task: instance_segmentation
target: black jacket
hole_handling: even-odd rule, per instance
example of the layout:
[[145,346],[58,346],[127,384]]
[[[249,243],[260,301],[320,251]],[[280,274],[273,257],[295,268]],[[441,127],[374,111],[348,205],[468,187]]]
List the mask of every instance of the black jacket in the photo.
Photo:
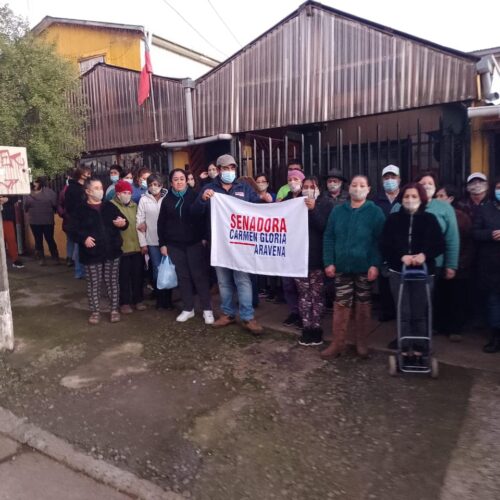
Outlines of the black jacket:
[[393,207],[397,203],[401,203],[400,194],[396,197],[392,203],[391,202],[383,190],[379,193],[373,199],[374,203],[383,211],[385,216],[388,217]]
[[184,196],[184,202],[181,210],[174,208],[180,199],[173,194],[172,190],[169,190],[162,202],[158,219],[157,226],[159,242],[159,246],[167,246],[171,245],[183,247],[195,244],[203,239],[204,231],[204,217],[193,213],[193,205],[198,195],[193,189],[188,189]]
[[500,230],[500,203],[496,202],[492,202],[480,206],[473,221],[473,237],[478,243],[477,263],[478,281],[483,288],[489,291],[500,292],[500,241],[493,240],[492,233],[495,230]]
[[405,255],[425,254],[429,274],[435,274],[435,258],[445,252],[445,240],[437,220],[434,215],[426,212],[424,207],[420,207],[416,214],[410,215],[402,206],[399,211],[388,216],[383,229],[380,246],[383,258],[388,264],[390,269],[400,272],[402,267],[401,257]]
[[334,197],[327,191],[323,191],[317,201],[319,202],[318,208],[319,212],[318,216],[322,219],[325,227],[331,212],[334,208],[344,203],[349,200],[349,196],[348,191],[342,190],[338,196]]
[[[116,259],[122,255],[122,242],[121,231],[128,229],[128,221],[123,228],[114,227],[113,220],[119,217],[124,218],[118,208],[110,202],[104,202],[100,210],[93,209],[86,203],[80,205],[73,214],[68,224],[68,233],[73,240],[79,244],[79,255],[80,261],[84,264],[95,264],[110,260]],[[94,237],[96,246],[92,248],[87,248],[84,243],[88,236]]]
[[[329,207],[327,202],[319,196],[316,200],[316,204],[313,210],[308,211],[309,244],[308,267],[310,271],[323,269],[323,235],[326,225],[327,220],[323,217]],[[281,203],[283,203],[293,198],[293,195],[290,191]]]
[[65,214],[71,217],[72,214],[77,211],[80,207],[86,203],[86,199],[84,187],[83,185],[72,179],[70,179],[66,190],[64,196],[64,208]]
[[15,215],[15,205],[18,201],[18,197],[16,197],[8,196],[8,201],[2,205],[2,219],[6,221],[14,221],[16,220]]

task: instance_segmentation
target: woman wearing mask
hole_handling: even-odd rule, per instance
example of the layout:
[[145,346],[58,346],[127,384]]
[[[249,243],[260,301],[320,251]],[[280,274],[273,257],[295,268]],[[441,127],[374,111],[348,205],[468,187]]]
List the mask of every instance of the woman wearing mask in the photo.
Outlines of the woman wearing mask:
[[264,173],[259,173],[255,178],[255,183],[259,194],[265,193],[269,193],[271,196],[274,203],[276,200],[276,194],[272,192],[269,191],[270,184],[267,175]]
[[144,167],[139,169],[134,177],[133,186],[132,184],[133,189],[132,194],[132,200],[135,204],[139,203],[140,197],[147,192],[148,187],[147,186],[147,178],[151,175],[151,171],[147,168]]
[[113,164],[110,169],[110,176],[109,178],[111,183],[107,189],[105,195],[105,200],[108,201],[112,200],[115,194],[115,184],[119,181],[123,171],[122,167],[116,164]]
[[[443,253],[445,246],[444,237],[435,216],[425,210],[427,202],[427,195],[423,186],[417,183],[412,183],[405,186],[401,191],[402,205],[398,212],[390,214],[384,226],[381,241],[382,256],[389,266],[389,280],[394,300],[398,304],[402,265],[411,268],[421,268],[425,262],[430,276],[434,275],[436,268],[435,259]],[[401,318],[401,336],[409,336],[428,337],[427,325],[428,317],[428,307],[425,281],[406,281],[404,287],[404,293],[402,298],[400,314]],[[420,360],[425,351],[425,347],[417,342],[407,342],[402,348],[404,354],[411,350]]]
[[110,322],[120,322],[119,303],[119,264],[122,242],[120,231],[127,230],[128,222],[111,202],[102,203],[104,193],[101,181],[97,179],[88,179],[84,184],[86,199],[74,212],[68,225],[68,231],[74,241],[78,243],[81,261],[84,266],[87,280],[87,292],[90,311],[89,323],[95,325],[100,322],[100,310],[101,282],[103,278],[106,285],[108,294],[111,304]]
[[[288,277],[282,277],[283,294],[289,310],[289,316],[283,321],[283,325],[300,329],[304,327],[299,313],[298,294],[297,287],[294,278]],[[283,202],[301,196],[302,186],[305,176],[301,170],[288,170],[288,185],[288,193],[283,197]]]
[[189,171],[186,171],[187,181],[187,185],[192,189],[197,190],[196,187],[196,182],[195,177],[193,173]]
[[115,187],[115,197],[109,202],[118,209],[122,217],[126,219],[128,223],[127,229],[122,232],[122,255],[120,259],[120,266],[119,270],[120,282],[120,311],[124,314],[130,314],[133,312],[132,305],[139,311],[145,310],[146,306],[143,302],[143,276],[144,262],[140,247],[138,234],[136,226],[137,212],[137,205],[132,199],[132,187],[127,181],[119,180]]
[[30,226],[35,240],[35,254],[38,259],[41,266],[46,266],[43,243],[44,237],[47,244],[53,261],[58,265],[60,264],[58,251],[56,243],[54,239],[54,215],[57,208],[57,196],[55,192],[45,185],[45,179],[39,177],[34,181],[32,190],[29,196],[24,197],[24,210],[28,214]]
[[477,266],[478,280],[487,297],[488,322],[491,329],[491,337],[489,342],[484,346],[483,351],[487,353],[495,353],[500,351],[500,177],[493,183],[491,202],[480,206],[473,221],[473,237],[478,243]]
[[436,194],[436,199],[449,204],[453,207],[457,220],[460,244],[458,268],[454,280],[441,280],[440,285],[436,290],[436,296],[437,306],[435,312],[436,326],[437,330],[449,336],[450,341],[461,341],[461,331],[466,322],[470,308],[469,304],[471,285],[471,266],[474,254],[474,244],[472,236],[472,221],[468,214],[458,208],[458,199],[459,193],[457,187],[450,185],[443,185]]
[[202,172],[200,175],[200,181],[201,187],[202,187],[212,182],[216,179],[219,174],[219,170],[217,166],[215,160],[214,162],[210,162],[206,172]]
[[379,241],[385,218],[381,209],[367,199],[370,189],[368,177],[358,174],[351,181],[349,188],[350,201],[335,208],[330,215],[324,232],[323,249],[323,258],[326,276],[335,278],[336,294],[334,305],[333,322],[334,339],[330,346],[320,354],[324,358],[333,358],[344,352],[346,347],[347,327],[352,309],[354,309],[356,344],[358,355],[364,358],[368,357],[367,337],[369,333],[369,323],[371,316],[371,284],[377,277],[381,259],[379,249]]
[[188,189],[186,175],[183,169],[175,169],[169,174],[170,188],[162,203],[158,220],[158,235],[161,254],[165,256],[169,256],[176,268],[180,292],[183,304],[183,310],[175,320],[179,322],[184,322],[194,317],[194,293],[193,284],[199,297],[203,313],[205,324],[210,325],[214,323],[209,286],[209,265],[206,259],[206,253],[202,243],[203,231],[203,219],[193,215],[191,208],[198,195],[192,189]]
[[153,273],[153,280],[155,288],[156,303],[156,307],[168,309],[172,308],[171,299],[171,290],[157,290],[156,283],[161,257],[157,228],[160,209],[167,192],[163,187],[162,179],[157,174],[152,174],[147,178],[148,190],[141,198],[138,205],[136,222],[140,247],[143,255],[149,255],[149,262],[152,267]]
[[315,177],[306,177],[303,182],[301,193],[308,210],[309,245],[308,272],[307,278],[294,278],[298,293],[298,306],[303,325],[302,334],[298,342],[304,346],[317,346],[323,343],[322,337],[321,320],[323,308],[323,288],[324,278],[322,252],[323,240],[323,235],[325,224],[319,209],[319,191],[318,182]]

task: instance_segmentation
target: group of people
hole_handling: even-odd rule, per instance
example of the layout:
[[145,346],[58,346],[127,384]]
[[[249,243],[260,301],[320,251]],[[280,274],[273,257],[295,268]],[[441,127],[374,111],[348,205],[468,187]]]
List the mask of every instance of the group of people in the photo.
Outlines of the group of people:
[[[45,236],[53,260],[60,260],[53,239],[53,216],[55,209],[63,219],[63,228],[67,235],[68,265],[75,264],[75,278],[86,277],[91,325],[101,322],[100,287],[103,280],[111,303],[110,322],[120,321],[122,315],[145,309],[143,291],[146,267],[150,270],[157,308],[172,308],[171,290],[158,290],[156,282],[161,261],[168,257],[176,267],[182,310],[175,320],[184,323],[195,316],[195,298],[197,294],[205,323],[219,329],[235,323],[238,312],[243,327],[255,335],[263,331],[254,314],[259,277],[223,267],[210,268],[210,201],[215,192],[255,203],[282,203],[302,196],[308,211],[309,271],[306,278],[280,278],[282,289],[289,313],[283,324],[301,329],[299,344],[313,347],[323,343],[321,324],[325,301],[333,298],[333,341],[320,355],[325,358],[336,357],[345,351],[349,334],[353,334],[358,356],[367,357],[374,282],[380,298],[380,320],[394,319],[402,272],[408,268],[426,269],[434,290],[435,330],[458,340],[467,319],[487,317],[493,334],[484,352],[500,352],[500,180],[489,186],[485,174],[473,173],[466,180],[466,197],[459,197],[457,187],[439,184],[433,172],[422,172],[411,182],[402,187],[399,167],[390,164],[382,170],[382,193],[372,197],[370,181],[365,175],[356,175],[348,181],[340,170],[333,169],[322,179],[305,175],[300,161],[294,160],[288,163],[287,183],[274,194],[266,174],[258,173],[254,178],[238,177],[238,166],[232,156],[224,154],[198,177],[182,168],[170,171],[168,190],[161,177],[144,167],[133,173],[115,165],[110,168],[109,186],[105,192],[101,180],[93,177],[90,167],[82,165],[75,169],[58,199],[40,178],[34,182],[33,191],[24,201],[36,243],[37,256],[44,264],[43,241]],[[400,302],[401,334],[407,336],[426,336],[428,321],[427,299],[422,283],[408,283]],[[221,315],[215,320],[212,305],[211,286],[216,282],[219,290]],[[424,356],[426,350],[413,346],[413,355]]]

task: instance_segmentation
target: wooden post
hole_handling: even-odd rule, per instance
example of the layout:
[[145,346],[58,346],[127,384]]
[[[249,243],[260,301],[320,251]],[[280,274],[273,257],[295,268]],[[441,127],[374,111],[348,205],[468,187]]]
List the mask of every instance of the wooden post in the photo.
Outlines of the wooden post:
[[[4,238],[3,228],[3,224],[0,224],[0,351],[13,350],[14,346],[13,324],[10,297],[8,277]],[[0,219],[3,208],[2,204],[0,204]]]

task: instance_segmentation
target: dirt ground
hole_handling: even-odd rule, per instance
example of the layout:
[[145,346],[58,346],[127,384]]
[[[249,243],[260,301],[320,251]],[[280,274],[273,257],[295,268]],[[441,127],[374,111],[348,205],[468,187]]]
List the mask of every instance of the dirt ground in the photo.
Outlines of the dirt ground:
[[[16,337],[16,352],[0,357],[0,405],[89,452],[189,498],[226,500],[243,499],[392,499],[427,500],[439,498],[466,419],[472,387],[484,381],[481,371],[442,365],[439,381],[423,376],[388,377],[385,354],[375,354],[366,362],[349,355],[334,362],[322,362],[316,348],[300,348],[290,334],[269,332],[258,340],[234,326],[218,332],[206,327],[198,317],[183,325],[175,324],[175,313],[150,309],[127,316],[120,324],[110,324],[106,319],[97,327],[88,326],[84,282],[75,279],[63,266],[40,269],[31,262],[25,269],[10,273]],[[498,386],[499,375],[490,373],[487,382]]]

